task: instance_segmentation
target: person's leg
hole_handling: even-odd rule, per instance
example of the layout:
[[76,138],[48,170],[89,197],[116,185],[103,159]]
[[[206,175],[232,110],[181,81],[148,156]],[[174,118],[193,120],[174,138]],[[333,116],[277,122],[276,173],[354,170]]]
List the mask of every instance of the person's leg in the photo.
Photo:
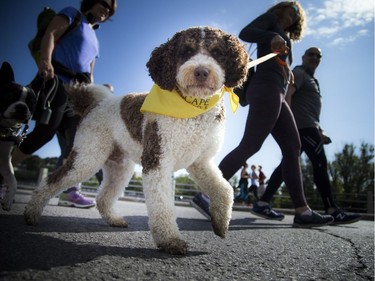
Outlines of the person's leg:
[[257,193],[258,186],[254,185],[251,185],[249,189],[249,193],[252,192],[253,192],[254,196],[257,201],[259,200],[258,195],[258,191]]
[[273,197],[281,185],[283,181],[282,174],[282,162],[281,162],[278,167],[274,170],[268,182],[267,187],[264,192],[260,199],[260,201],[270,203]]
[[279,146],[283,155],[282,166],[282,177],[285,182],[295,208],[297,212],[306,210],[308,205],[305,198],[303,189],[302,174],[300,163],[300,155],[301,145],[297,128],[292,112],[286,102],[283,102],[282,108],[277,122],[272,132],[272,135]]
[[[55,97],[52,101],[51,104],[52,113],[48,124],[46,125],[41,123],[37,121],[34,128],[32,132],[29,133],[25,139],[21,144],[20,147],[15,150],[12,159],[13,166],[21,162],[25,159],[30,156],[36,151],[51,140],[60,124],[63,117],[66,105],[67,99],[62,84],[60,84],[57,90]],[[36,92],[40,89],[35,89]]]
[[[62,155],[61,155],[64,160],[68,157],[72,149],[74,141],[74,137],[80,120],[79,116],[67,113],[69,114],[64,114],[64,117],[62,121],[59,129],[60,133],[60,137],[62,137],[65,141],[60,143],[64,146],[61,147]],[[81,208],[88,208],[93,207],[96,205],[95,201],[87,198],[80,193],[81,187],[81,183],[77,183],[76,185],[69,188],[60,194],[58,205],[63,206],[71,206]]]
[[95,175],[98,181],[98,182],[100,186],[103,180],[103,171],[101,168]]
[[309,227],[326,225],[333,222],[333,217],[328,215],[321,215],[311,210],[306,201],[303,188],[302,177],[302,173],[300,165],[300,157],[301,145],[299,136],[292,112],[286,102],[283,103],[278,121],[272,133],[273,137],[279,145],[281,149],[283,157],[282,164],[282,174],[292,200],[295,210],[295,214],[293,226],[298,227]]
[[61,151],[60,155],[56,164],[56,168],[62,166],[63,162],[66,157],[66,143],[65,139],[63,135],[60,131],[57,131],[56,135],[57,137],[58,143]]
[[275,211],[271,208],[270,203],[274,195],[281,184],[283,180],[282,177],[282,172],[281,163],[274,171],[271,176],[266,189],[261,197],[258,201],[254,203],[252,210],[251,208],[251,213],[258,216],[268,219],[273,220],[283,220],[285,216],[283,213]]
[[[222,171],[224,179],[228,180],[238,171],[246,160],[258,151],[261,147],[264,141],[271,131],[275,124],[281,107],[279,88],[271,84],[257,83],[254,80],[248,87],[250,104],[244,134],[238,146],[227,155],[224,158],[219,165],[219,169]],[[198,203],[205,204],[198,193],[191,202],[193,207],[198,206]],[[197,210],[201,212],[201,209],[197,208]]]
[[318,128],[305,128],[299,130],[302,146],[302,151],[306,153],[312,164],[313,170],[314,182],[320,194],[326,211],[330,209],[337,209],[337,205],[335,203],[333,198],[331,185],[328,174],[327,167],[327,161],[323,145],[323,141],[319,132]]
[[229,180],[240,168],[243,163],[260,149],[263,143],[274,127],[279,115],[281,106],[280,96],[280,92],[279,88],[273,85],[267,85],[255,83],[251,83],[248,89],[251,93],[249,96],[249,100],[250,104],[244,134],[238,146],[227,155],[224,158],[219,165],[219,168],[222,172],[225,179]]
[[[271,176],[266,189],[262,197],[254,205],[251,211],[254,215],[260,216],[267,219],[280,220],[284,219],[284,215],[273,210],[270,205],[271,200],[283,181],[283,166],[288,166],[288,170],[287,175],[290,175],[288,181],[287,187],[297,213],[301,213],[309,209],[306,202],[303,192],[301,170],[300,172],[299,161],[292,160],[285,164],[283,159],[278,167],[274,171]],[[298,133],[292,114],[289,108],[283,100],[284,96],[280,95],[279,97],[281,110],[276,123],[272,131],[272,135],[282,151],[283,155],[287,154],[287,159],[295,158],[299,159],[299,155],[300,145]]]
[[313,127],[314,128],[305,128],[299,130],[302,146],[302,151],[306,153],[312,164],[314,178],[314,182],[321,196],[326,212],[334,217],[334,224],[344,224],[353,223],[360,220],[361,216],[358,214],[350,214],[345,212],[338,207],[334,200],[331,185],[328,174],[327,161],[324,149],[324,145],[320,133],[318,129]]

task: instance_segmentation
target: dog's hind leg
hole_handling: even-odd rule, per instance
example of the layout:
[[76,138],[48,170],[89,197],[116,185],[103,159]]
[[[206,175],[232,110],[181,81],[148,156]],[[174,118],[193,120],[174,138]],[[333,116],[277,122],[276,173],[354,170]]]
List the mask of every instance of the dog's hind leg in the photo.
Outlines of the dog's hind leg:
[[231,217],[233,201],[233,189],[229,183],[222,177],[222,173],[212,161],[205,161],[203,162],[197,162],[187,168],[187,170],[192,178],[206,195],[210,198],[210,209],[212,226],[215,234],[225,239]]
[[182,238],[177,225],[174,204],[174,190],[172,184],[172,171],[166,169],[162,170],[156,169],[158,170],[147,171],[147,173],[143,173],[143,187],[149,219],[149,224],[152,236],[157,246],[168,253],[184,255],[187,253],[187,243]]
[[33,225],[37,224],[45,206],[51,198],[65,189],[70,186],[72,186],[89,178],[99,170],[104,160],[105,154],[100,158],[101,154],[79,153],[73,150],[70,154],[66,162],[57,170],[47,177],[47,179],[41,183],[40,187],[34,190],[31,199],[26,207],[24,214],[24,217],[27,224]]
[[123,161],[119,159],[114,159],[110,157],[105,163],[103,170],[103,181],[98,194],[97,199],[97,207],[102,217],[109,225],[117,227],[127,227],[128,224],[124,218],[120,215],[116,214],[113,207],[116,201],[121,195],[125,188],[129,182],[133,174],[135,164],[130,160]]

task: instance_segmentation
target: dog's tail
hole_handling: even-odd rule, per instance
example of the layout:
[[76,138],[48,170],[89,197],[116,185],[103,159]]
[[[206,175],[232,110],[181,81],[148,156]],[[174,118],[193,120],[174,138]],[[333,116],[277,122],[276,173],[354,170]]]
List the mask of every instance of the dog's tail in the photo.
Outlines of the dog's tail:
[[75,113],[81,116],[85,116],[90,110],[94,108],[103,100],[113,95],[109,89],[109,88],[103,85],[85,84],[78,84],[74,84],[66,85],[65,89],[69,99],[69,103],[72,107]]

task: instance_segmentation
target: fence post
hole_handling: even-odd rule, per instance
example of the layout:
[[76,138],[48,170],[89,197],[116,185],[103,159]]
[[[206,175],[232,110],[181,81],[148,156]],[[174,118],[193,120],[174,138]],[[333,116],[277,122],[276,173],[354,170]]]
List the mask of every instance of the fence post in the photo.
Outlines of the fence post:
[[374,199],[373,192],[369,191],[368,190],[367,197],[367,213],[372,214],[374,213]]
[[37,181],[37,185],[39,186],[42,180],[46,178],[48,175],[48,169],[46,168],[41,168],[39,171],[38,179]]
[[176,182],[175,183],[174,173],[172,173],[171,178],[171,184],[173,196],[173,200],[175,200]]

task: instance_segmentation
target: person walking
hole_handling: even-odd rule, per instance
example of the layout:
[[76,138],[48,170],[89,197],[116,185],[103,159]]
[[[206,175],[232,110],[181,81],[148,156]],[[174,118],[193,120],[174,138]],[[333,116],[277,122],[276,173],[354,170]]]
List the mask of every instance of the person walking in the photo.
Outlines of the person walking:
[[257,166],[253,165],[251,167],[250,179],[251,177],[251,183],[249,189],[249,193],[252,192],[253,192],[254,196],[256,200],[259,200],[258,195],[258,186],[257,182],[259,178],[256,172],[256,167]]
[[[322,55],[321,49],[317,47],[311,47],[307,49],[302,57],[302,65],[296,66],[293,70],[295,83],[289,87],[287,94],[286,99],[291,108],[295,118],[297,125],[301,143],[301,153],[305,152],[312,163],[314,182],[320,194],[325,210],[326,214],[333,216],[334,220],[333,224],[343,224],[352,223],[358,221],[361,216],[357,214],[349,214],[340,209],[333,198],[332,189],[327,170],[327,161],[325,153],[324,146],[331,142],[330,138],[325,135],[320,125],[321,101],[321,94],[318,80],[314,76],[315,72],[321,61]],[[268,183],[267,189],[259,201],[255,203],[251,211],[253,214],[272,219],[268,212],[264,212],[264,206],[269,206],[274,195],[283,182],[283,159],[279,166],[274,170]]]
[[265,186],[265,182],[266,176],[262,170],[262,166],[260,164],[258,167],[258,178],[259,184],[258,191],[257,193],[258,197],[263,195],[266,187]]
[[240,192],[235,198],[234,200],[239,202],[243,202],[244,204],[248,204],[250,203],[249,198],[249,191],[248,189],[249,183],[248,179],[251,177],[247,171],[248,165],[247,163],[244,163],[241,172],[241,177],[239,182],[239,186]]
[[[115,13],[117,6],[117,0],[81,0],[80,11],[73,7],[67,7],[61,10],[50,22],[42,39],[38,61],[38,75],[30,85],[34,88],[40,88],[42,84],[49,84],[57,76],[58,84],[55,97],[51,103],[52,114],[47,125],[37,120],[33,130],[21,145],[14,152],[12,160],[15,165],[30,156],[53,138],[58,130],[64,139],[64,147],[61,147],[62,153],[67,156],[71,151],[77,126],[80,119],[69,106],[67,96],[63,85],[73,82],[86,83],[93,83],[95,61],[99,54],[99,43],[95,31],[100,24],[108,20]],[[79,191],[79,183],[61,194],[59,204],[84,208],[95,206],[95,202],[83,196]],[[72,24],[76,22],[77,18],[81,19],[76,27],[65,34]]]
[[296,1],[283,1],[273,6],[265,13],[259,16],[245,27],[239,34],[239,38],[246,42],[257,43],[257,56],[261,57],[275,51],[279,55],[259,65],[247,88],[246,97],[250,105],[244,133],[239,145],[224,158],[219,165],[225,179],[229,180],[238,170],[245,161],[259,151],[267,136],[271,134],[281,149],[283,157],[283,176],[293,203],[295,211],[293,226],[298,227],[309,227],[326,225],[333,221],[333,217],[329,215],[321,215],[311,209],[307,204],[303,190],[302,175],[299,158],[301,146],[297,128],[291,111],[285,100],[286,91],[289,83],[293,85],[293,76],[289,67],[292,62],[292,41],[301,40],[304,28],[304,12],[301,5]]

